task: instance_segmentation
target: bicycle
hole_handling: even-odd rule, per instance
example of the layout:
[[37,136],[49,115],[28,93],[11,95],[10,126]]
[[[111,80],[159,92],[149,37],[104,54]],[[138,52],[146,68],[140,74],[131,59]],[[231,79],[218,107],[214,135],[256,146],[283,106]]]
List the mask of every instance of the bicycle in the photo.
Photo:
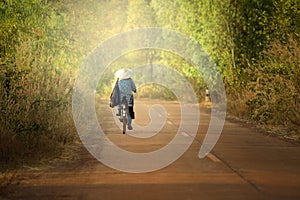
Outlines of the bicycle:
[[120,119],[119,117],[120,123],[121,121],[123,125],[123,129],[122,130],[124,135],[126,132],[126,128],[128,120],[129,112],[128,104],[125,96],[124,96],[121,102],[121,108]]

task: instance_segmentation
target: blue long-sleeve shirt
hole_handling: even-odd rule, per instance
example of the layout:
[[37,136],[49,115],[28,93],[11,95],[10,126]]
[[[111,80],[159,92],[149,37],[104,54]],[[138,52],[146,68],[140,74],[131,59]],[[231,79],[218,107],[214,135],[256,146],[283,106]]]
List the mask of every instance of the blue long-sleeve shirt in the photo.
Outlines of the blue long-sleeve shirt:
[[132,95],[132,92],[136,92],[136,87],[134,81],[130,78],[128,79],[122,79],[118,81],[118,86],[119,86],[121,101],[125,95],[126,97],[126,99],[129,104],[130,99]]

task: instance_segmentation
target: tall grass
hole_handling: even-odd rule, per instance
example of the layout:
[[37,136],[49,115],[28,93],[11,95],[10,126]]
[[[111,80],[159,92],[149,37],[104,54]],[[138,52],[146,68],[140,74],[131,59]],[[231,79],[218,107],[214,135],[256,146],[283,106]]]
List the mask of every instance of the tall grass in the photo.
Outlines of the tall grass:
[[[30,69],[24,71],[24,67],[15,70],[13,75],[8,77],[4,77],[0,83],[0,103],[1,107],[0,130],[0,160],[2,167],[6,164],[16,163],[17,161],[22,163],[29,158],[39,158],[56,154],[66,144],[72,141],[75,135],[70,112],[70,100],[71,84],[72,80],[67,73],[70,72],[59,71],[48,64],[48,69],[39,65],[44,64],[41,58],[40,61],[30,65]],[[33,58],[19,54],[23,61],[18,61],[17,66],[23,66]],[[20,51],[24,50],[22,46]],[[20,58],[17,55],[17,60]]]
[[262,54],[259,64],[243,71],[246,76],[251,77],[249,81],[242,87],[235,91],[227,87],[227,91],[229,102],[229,112],[235,116],[242,118],[249,119],[267,128],[284,135],[285,136],[292,135],[293,139],[300,140],[300,135],[299,131],[300,123],[300,43],[299,37],[293,36],[295,37],[290,36],[286,43],[275,41],[270,44],[270,48]]
[[65,31],[66,27],[64,20],[46,1],[40,0],[32,2],[27,1],[16,1],[13,3],[0,3],[3,12],[1,12],[1,20],[2,24],[1,28],[0,87],[0,170],[4,170],[6,167],[21,165],[30,161],[57,155],[61,152],[65,145],[73,141],[75,133],[70,111],[71,89],[74,72],[70,69],[72,55],[66,50],[70,44],[70,39]]
[[264,124],[270,124],[289,127],[296,129],[300,128],[300,47],[299,38],[289,37],[288,43],[284,44],[280,42],[275,42],[271,44],[271,48],[265,53],[265,59],[261,62],[262,67],[258,69],[257,84],[255,97],[248,102],[250,110],[250,116],[251,118]]

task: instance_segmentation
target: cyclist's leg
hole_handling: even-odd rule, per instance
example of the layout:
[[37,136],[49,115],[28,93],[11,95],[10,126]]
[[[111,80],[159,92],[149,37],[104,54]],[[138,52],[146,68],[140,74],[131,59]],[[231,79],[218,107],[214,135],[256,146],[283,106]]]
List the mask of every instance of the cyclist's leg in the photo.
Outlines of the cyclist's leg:
[[127,116],[127,121],[128,129],[131,130],[133,129],[131,123],[132,123],[132,119],[130,115]]
[[134,102],[133,95],[130,95],[128,106],[128,113],[129,111],[128,118],[128,129],[131,130],[132,130],[132,125],[131,127],[132,119],[134,119],[133,108]]

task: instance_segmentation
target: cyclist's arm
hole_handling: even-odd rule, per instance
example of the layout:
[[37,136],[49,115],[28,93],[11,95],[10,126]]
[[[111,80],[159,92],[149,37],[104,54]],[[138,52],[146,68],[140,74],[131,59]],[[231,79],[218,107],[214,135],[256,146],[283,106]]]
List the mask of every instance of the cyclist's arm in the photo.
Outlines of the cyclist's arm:
[[136,93],[136,87],[134,82],[131,78],[131,88],[134,93]]

